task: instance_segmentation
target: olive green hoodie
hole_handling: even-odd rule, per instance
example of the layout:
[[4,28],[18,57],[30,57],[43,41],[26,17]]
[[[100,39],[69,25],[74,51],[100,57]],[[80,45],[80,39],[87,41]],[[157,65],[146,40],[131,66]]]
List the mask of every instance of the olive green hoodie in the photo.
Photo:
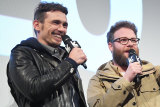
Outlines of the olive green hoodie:
[[143,67],[142,73],[144,74],[140,75],[141,81],[137,83],[133,82],[128,82],[130,81],[125,80],[119,71],[118,67],[113,65],[112,62],[113,61],[110,61],[102,65],[101,65],[96,74],[90,80],[88,87],[87,93],[87,97],[88,103],[90,107],[133,107],[131,106],[140,107],[160,107],[160,92],[159,90],[160,88],[158,84],[160,83],[160,66],[154,66],[150,63],[146,61],[143,60],[142,63],[142,69]]

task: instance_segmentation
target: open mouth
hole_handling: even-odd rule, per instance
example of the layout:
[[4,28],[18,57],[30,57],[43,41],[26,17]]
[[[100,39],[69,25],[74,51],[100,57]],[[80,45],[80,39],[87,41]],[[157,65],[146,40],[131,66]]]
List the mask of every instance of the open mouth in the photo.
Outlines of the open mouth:
[[53,36],[56,41],[61,42],[62,40],[61,36],[59,35],[55,35]]
[[129,50],[125,50],[127,51],[124,51],[124,53],[128,58],[129,54]]
[[62,40],[62,38],[60,34],[57,34],[53,32],[51,33],[54,38],[60,40]]
[[53,35],[57,38],[62,39],[60,35]]

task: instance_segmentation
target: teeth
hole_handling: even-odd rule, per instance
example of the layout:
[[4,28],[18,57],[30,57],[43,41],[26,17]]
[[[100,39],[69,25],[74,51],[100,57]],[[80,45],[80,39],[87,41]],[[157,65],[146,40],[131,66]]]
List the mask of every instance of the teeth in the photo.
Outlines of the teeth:
[[61,38],[61,36],[59,35],[55,35],[56,37]]

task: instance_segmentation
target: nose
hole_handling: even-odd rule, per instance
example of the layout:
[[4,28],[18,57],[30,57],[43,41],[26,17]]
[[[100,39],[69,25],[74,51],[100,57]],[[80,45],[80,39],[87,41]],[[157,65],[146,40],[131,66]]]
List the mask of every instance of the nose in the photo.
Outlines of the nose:
[[130,39],[127,44],[128,47],[133,47],[134,43],[130,42],[132,41]]
[[62,25],[59,25],[58,27],[58,31],[66,33],[67,29],[67,28]]

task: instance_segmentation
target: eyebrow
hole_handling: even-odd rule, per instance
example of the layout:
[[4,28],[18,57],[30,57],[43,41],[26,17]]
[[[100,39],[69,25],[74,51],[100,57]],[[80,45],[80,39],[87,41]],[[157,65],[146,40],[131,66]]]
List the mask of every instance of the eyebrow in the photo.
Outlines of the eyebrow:
[[59,20],[55,19],[57,20],[52,20],[52,23],[56,22],[61,23],[66,26],[68,26],[68,22],[64,21],[64,22],[60,20]]
[[133,39],[131,38],[135,39],[138,37],[130,37],[132,38],[124,37],[120,37],[118,38],[122,38]]

